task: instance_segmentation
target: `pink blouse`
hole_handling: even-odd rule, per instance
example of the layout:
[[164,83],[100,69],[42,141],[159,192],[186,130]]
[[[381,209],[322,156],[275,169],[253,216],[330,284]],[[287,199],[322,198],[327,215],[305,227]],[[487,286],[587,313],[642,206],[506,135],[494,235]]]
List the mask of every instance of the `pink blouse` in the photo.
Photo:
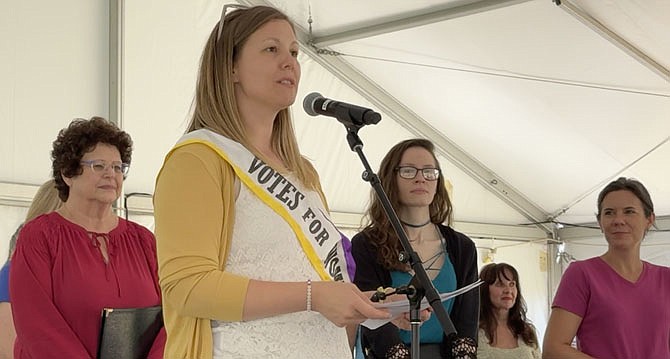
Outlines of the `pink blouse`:
[[[101,312],[104,307],[125,308],[161,305],[160,290],[158,284],[155,239],[151,232],[138,224],[119,218],[118,226],[107,234],[94,234],[67,220],[57,213],[53,212],[38,217],[26,224],[19,235],[10,273],[10,289],[12,300],[12,308],[17,335],[14,351],[16,358],[95,358],[97,351],[101,318]],[[106,236],[109,263],[105,263],[95,236]],[[152,352],[160,356],[165,339],[163,330],[157,339]]]

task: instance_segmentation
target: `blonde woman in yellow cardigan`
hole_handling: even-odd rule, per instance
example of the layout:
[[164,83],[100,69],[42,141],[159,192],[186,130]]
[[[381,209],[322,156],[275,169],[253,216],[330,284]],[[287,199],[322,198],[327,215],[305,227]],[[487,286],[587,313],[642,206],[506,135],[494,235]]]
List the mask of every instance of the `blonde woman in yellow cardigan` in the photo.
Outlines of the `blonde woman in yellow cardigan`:
[[389,313],[374,308],[368,298],[350,283],[351,262],[347,261],[347,243],[329,220],[317,173],[311,165],[299,152],[288,109],[295,99],[300,76],[300,66],[297,60],[299,47],[292,24],[284,14],[271,7],[238,8],[222,12],[222,18],[209,36],[202,56],[192,118],[187,132],[169,153],[157,178],[154,200],[160,283],[162,289],[165,321],[168,336],[165,358],[347,358],[352,355],[344,326],[353,327],[367,318],[387,318]]

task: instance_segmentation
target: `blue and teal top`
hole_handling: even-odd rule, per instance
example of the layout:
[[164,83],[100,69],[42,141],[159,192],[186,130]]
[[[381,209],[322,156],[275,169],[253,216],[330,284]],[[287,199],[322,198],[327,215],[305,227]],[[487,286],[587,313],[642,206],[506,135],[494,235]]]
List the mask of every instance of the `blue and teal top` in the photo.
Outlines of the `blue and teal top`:
[[[454,267],[449,258],[445,249],[444,256],[444,263],[437,276],[432,281],[433,285],[439,293],[451,292],[457,289],[457,281]],[[419,331],[421,343],[441,343],[443,338],[443,331],[436,315],[431,315],[430,319],[422,324]],[[413,274],[409,272],[395,271],[391,271],[392,287],[396,288],[408,284],[412,278]],[[411,331],[403,330],[399,330],[399,334],[401,339],[404,343],[409,345],[411,340]],[[442,302],[447,313],[450,314],[453,306],[454,298]]]

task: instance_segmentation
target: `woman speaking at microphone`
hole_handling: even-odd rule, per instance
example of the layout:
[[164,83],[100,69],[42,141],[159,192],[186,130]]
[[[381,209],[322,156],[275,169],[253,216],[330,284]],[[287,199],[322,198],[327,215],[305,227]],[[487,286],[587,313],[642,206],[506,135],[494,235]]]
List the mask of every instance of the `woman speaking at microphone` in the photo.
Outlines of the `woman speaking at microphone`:
[[345,249],[348,244],[330,221],[316,170],[299,152],[288,107],[294,102],[301,73],[297,58],[299,47],[293,26],[286,15],[273,8],[262,6],[241,9],[239,5],[229,13],[225,5],[220,20],[210,33],[202,55],[192,117],[186,133],[168,154],[157,178],[154,199],[160,282],[164,301],[164,316],[168,335],[165,358],[351,358],[351,352],[344,326],[354,326],[368,318],[387,318],[389,313],[374,308],[368,298],[350,282]]

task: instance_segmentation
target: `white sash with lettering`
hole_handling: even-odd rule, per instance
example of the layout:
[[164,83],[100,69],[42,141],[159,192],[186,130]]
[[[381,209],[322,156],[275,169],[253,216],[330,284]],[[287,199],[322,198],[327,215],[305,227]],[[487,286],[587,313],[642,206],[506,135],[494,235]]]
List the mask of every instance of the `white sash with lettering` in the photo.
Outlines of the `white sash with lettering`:
[[343,235],[331,221],[319,196],[306,196],[300,191],[304,190],[299,182],[295,184],[259,159],[237,142],[206,129],[200,129],[186,134],[178,141],[173,150],[182,146],[193,143],[203,144],[211,148],[227,162],[231,165],[241,182],[249,188],[260,200],[271,208],[290,225],[308,259],[322,280],[333,280],[350,282],[345,253],[343,245]]

